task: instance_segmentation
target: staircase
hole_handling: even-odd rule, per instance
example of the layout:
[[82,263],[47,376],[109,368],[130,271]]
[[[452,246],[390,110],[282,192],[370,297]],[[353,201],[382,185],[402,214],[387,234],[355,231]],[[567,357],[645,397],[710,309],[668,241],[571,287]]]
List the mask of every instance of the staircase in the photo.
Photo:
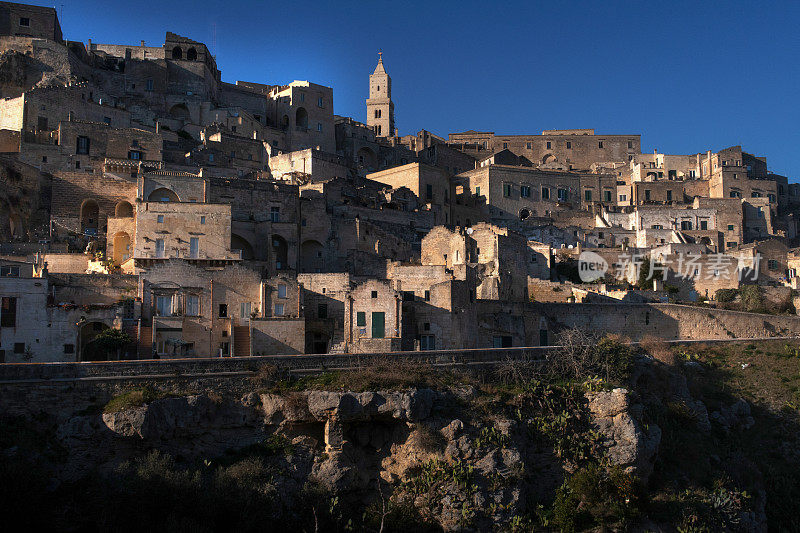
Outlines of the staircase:
[[233,326],[233,350],[232,355],[236,357],[243,357],[250,356],[250,330],[249,326]]
[[139,329],[138,350],[138,355],[139,359],[148,359],[152,358],[152,340],[153,338],[152,325],[141,325]]

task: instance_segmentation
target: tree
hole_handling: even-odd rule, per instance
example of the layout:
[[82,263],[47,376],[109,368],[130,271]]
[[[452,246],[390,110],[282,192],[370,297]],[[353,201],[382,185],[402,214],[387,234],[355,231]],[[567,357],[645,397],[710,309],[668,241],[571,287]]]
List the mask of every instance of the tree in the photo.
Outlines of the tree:
[[117,359],[120,359],[120,350],[132,342],[131,337],[126,333],[120,330],[114,329],[106,329],[99,333],[93,340],[98,349],[100,350],[108,356],[115,354]]
[[653,285],[653,280],[649,279],[651,266],[649,257],[645,256],[640,266],[638,280],[638,288],[641,290],[647,290],[652,289]]

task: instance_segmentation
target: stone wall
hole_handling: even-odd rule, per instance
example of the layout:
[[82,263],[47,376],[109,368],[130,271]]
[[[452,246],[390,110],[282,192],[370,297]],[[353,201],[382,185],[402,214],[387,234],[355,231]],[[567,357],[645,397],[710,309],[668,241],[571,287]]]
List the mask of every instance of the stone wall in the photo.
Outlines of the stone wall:
[[800,336],[800,317],[785,315],[767,315],[672,304],[608,304],[602,303],[576,304],[548,303],[535,306],[538,312],[546,318],[551,330],[576,327],[601,334],[617,333],[636,341],[648,335],[669,339],[716,339],[782,336]]

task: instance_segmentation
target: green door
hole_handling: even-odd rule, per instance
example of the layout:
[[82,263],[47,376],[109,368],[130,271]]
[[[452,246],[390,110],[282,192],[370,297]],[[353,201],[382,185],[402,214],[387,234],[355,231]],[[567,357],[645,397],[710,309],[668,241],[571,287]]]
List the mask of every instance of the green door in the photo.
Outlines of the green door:
[[384,338],[385,334],[385,312],[372,312],[372,338]]

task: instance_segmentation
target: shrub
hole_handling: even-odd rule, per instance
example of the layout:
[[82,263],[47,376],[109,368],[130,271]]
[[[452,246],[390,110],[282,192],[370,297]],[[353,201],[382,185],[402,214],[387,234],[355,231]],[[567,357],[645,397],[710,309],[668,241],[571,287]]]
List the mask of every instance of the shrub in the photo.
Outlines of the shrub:
[[756,313],[764,313],[766,310],[762,291],[760,286],[755,285],[745,285],[740,290],[742,304],[742,308],[744,311]]
[[582,381],[598,375],[609,382],[618,382],[626,380],[629,376],[633,363],[633,352],[630,347],[614,339],[607,337],[598,340],[597,337],[577,328],[573,328],[562,333],[559,339],[559,349],[548,356],[548,370],[552,378],[572,378]]
[[120,330],[111,328],[102,331],[95,336],[92,342],[107,356],[115,355],[119,359],[119,351],[132,342],[130,335]]
[[617,466],[606,469],[594,462],[581,468],[567,478],[557,491],[552,510],[552,522],[563,531],[575,531],[599,525],[603,526],[619,523],[627,523],[638,514],[635,478]]
[[722,303],[726,303],[733,302],[739,293],[739,289],[718,289],[715,294],[715,298],[718,302]]
[[113,413],[145,405],[155,400],[168,396],[168,393],[157,391],[149,387],[136,389],[123,393],[112,398],[105,406],[103,412],[106,413]]

